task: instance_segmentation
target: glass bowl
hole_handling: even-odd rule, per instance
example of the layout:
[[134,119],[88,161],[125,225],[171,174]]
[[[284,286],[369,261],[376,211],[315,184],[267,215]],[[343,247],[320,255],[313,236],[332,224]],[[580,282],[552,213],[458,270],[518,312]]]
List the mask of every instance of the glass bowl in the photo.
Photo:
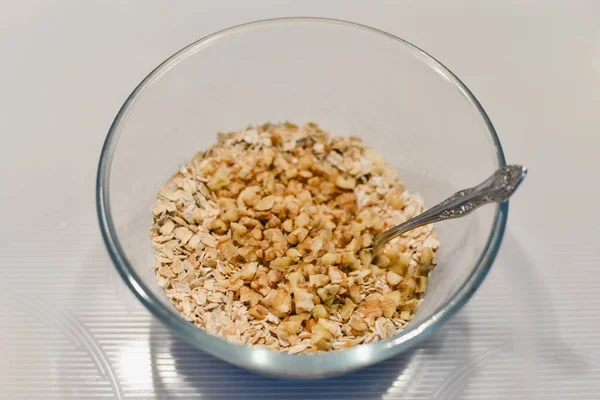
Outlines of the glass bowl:
[[150,210],[160,186],[183,164],[197,152],[215,143],[217,132],[242,129],[251,124],[284,121],[299,123],[314,121],[333,135],[358,136],[384,156],[399,172],[408,188],[423,195],[427,205],[433,205],[459,189],[478,183],[506,163],[500,143],[492,125],[479,103],[463,83],[442,64],[415,46],[390,34],[362,25],[336,20],[312,18],[282,18],[243,24],[211,35],[189,45],[166,60],[147,76],[130,95],[115,118],[102,149],[97,178],[97,211],[104,240],[115,266],[130,289],[155,316],[173,331],[203,351],[241,367],[266,374],[287,377],[322,377],[350,372],[393,356],[409,348],[434,332],[466,302],[480,285],[495,258],[504,232],[508,205],[488,206],[465,218],[438,224],[435,228],[441,242],[437,266],[431,273],[428,291],[414,318],[403,331],[388,339],[345,350],[309,355],[290,355],[266,349],[235,345],[208,334],[181,318],[157,284],[152,266],[153,252],[149,235],[152,219]]

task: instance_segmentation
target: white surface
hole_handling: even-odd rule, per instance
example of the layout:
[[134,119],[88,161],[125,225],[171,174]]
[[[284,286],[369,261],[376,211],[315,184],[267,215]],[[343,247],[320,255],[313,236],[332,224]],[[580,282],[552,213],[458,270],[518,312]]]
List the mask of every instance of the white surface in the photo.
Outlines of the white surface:
[[[374,1],[368,2],[316,1],[119,1],[87,2],[67,0],[6,2],[0,3],[0,129],[3,141],[0,151],[2,178],[0,245],[2,276],[0,280],[0,397],[137,398],[201,395],[206,398],[412,398],[596,398],[600,388],[600,268],[600,246],[597,242],[600,165],[598,158],[600,115],[600,2],[591,1]],[[328,381],[286,384],[250,375],[201,354],[169,334],[130,294],[112,267],[97,229],[94,200],[95,174],[99,152],[110,123],[126,96],[151,69],[179,48],[207,34],[238,23],[270,17],[296,15],[328,16],[359,22],[389,31],[423,48],[455,72],[481,101],[498,131],[509,162],[525,163],[531,173],[511,204],[508,228],[501,254],[480,291],[458,315],[437,334],[412,353],[351,376]]]

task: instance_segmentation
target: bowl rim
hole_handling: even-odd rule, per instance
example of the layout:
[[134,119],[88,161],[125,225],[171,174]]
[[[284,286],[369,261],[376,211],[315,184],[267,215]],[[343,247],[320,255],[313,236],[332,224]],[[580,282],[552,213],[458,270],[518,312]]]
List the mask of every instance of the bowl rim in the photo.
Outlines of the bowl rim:
[[247,369],[282,376],[306,377],[327,375],[356,370],[390,357],[413,346],[434,332],[463,306],[484,280],[499,250],[506,226],[508,211],[508,202],[497,205],[492,226],[485,247],[474,268],[459,289],[455,291],[449,302],[438,307],[428,319],[415,326],[410,326],[403,331],[402,335],[344,350],[306,355],[302,354],[289,354],[265,348],[237,345],[207,333],[181,318],[176,312],[163,304],[142,281],[128,260],[120,244],[111,215],[109,191],[110,167],[120,132],[120,125],[126,118],[140,95],[155,81],[177,64],[198,51],[227,36],[240,33],[254,28],[277,24],[308,23],[339,25],[392,39],[409,50],[413,56],[418,57],[437,73],[457,88],[465,99],[478,111],[486,127],[495,150],[498,167],[506,166],[504,154],[498,137],[492,123],[480,103],[462,81],[440,62],[424,51],[407,41],[389,33],[366,25],[337,19],[313,17],[284,17],[259,20],[234,26],[206,36],[181,49],[165,60],[143,79],[124,102],[111,125],[101,151],[96,180],[96,207],[101,233],[111,259],[124,282],[149,311],[177,334],[205,352]]

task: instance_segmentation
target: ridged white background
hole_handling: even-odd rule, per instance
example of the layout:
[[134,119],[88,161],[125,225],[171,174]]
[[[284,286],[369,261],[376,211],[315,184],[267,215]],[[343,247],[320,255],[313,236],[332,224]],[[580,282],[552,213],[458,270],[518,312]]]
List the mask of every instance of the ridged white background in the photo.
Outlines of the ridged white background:
[[[182,398],[231,399],[508,399],[597,399],[600,392],[600,247],[598,243],[600,163],[597,156],[600,145],[600,2],[592,1],[279,1],[129,1],[26,0],[0,3],[0,170],[2,175],[0,197],[0,397],[8,399],[61,398],[87,399]],[[488,278],[469,304],[439,332],[409,353],[352,375],[314,382],[284,382],[252,375],[207,356],[173,336],[139,304],[117,276],[102,244],[95,216],[94,187],[97,162],[102,143],[114,115],[131,90],[157,64],[183,46],[211,32],[242,22],[270,17],[295,15],[327,16],[360,22],[394,33],[427,50],[462,78],[486,108],[500,135],[509,161],[527,164],[532,172],[511,203],[509,223],[502,250]]]

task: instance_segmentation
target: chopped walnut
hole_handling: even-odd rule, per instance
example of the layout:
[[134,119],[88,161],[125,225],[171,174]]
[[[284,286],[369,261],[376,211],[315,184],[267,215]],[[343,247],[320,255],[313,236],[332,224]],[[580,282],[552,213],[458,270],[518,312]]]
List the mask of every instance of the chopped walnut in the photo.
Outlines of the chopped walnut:
[[315,318],[319,319],[320,318],[326,318],[329,314],[327,310],[323,305],[319,304],[315,306],[314,306],[312,310],[312,314]]
[[290,295],[283,289],[277,289],[270,292],[263,300],[264,304],[269,307],[271,312],[275,315],[282,317],[288,315],[291,311],[292,299]]
[[295,288],[293,294],[294,292],[294,298],[295,310],[297,314],[305,312],[310,312],[315,306],[313,302],[314,295],[306,290],[299,288]]
[[240,289],[240,301],[244,303],[248,303],[252,306],[254,306],[258,304],[258,303],[262,298],[262,296],[258,293],[251,289],[246,286],[242,286]]
[[311,343],[320,350],[327,350],[331,347],[333,336],[333,334],[327,329],[323,326],[318,324],[313,326],[312,330]]
[[386,277],[388,284],[392,287],[393,287],[399,284],[402,280],[402,276],[392,271],[388,271],[386,275]]
[[152,244],[156,252],[154,268],[158,283],[185,319],[206,331],[237,343],[267,347],[295,354],[342,349],[392,336],[411,320],[426,290],[428,273],[435,265],[435,252],[440,244],[429,225],[392,240],[375,258],[370,249],[374,238],[383,231],[424,211],[422,199],[404,186],[393,168],[357,138],[330,137],[314,123],[300,127],[286,122],[280,125],[265,125],[219,135],[217,144],[197,155],[160,188],[157,201],[153,206]]

